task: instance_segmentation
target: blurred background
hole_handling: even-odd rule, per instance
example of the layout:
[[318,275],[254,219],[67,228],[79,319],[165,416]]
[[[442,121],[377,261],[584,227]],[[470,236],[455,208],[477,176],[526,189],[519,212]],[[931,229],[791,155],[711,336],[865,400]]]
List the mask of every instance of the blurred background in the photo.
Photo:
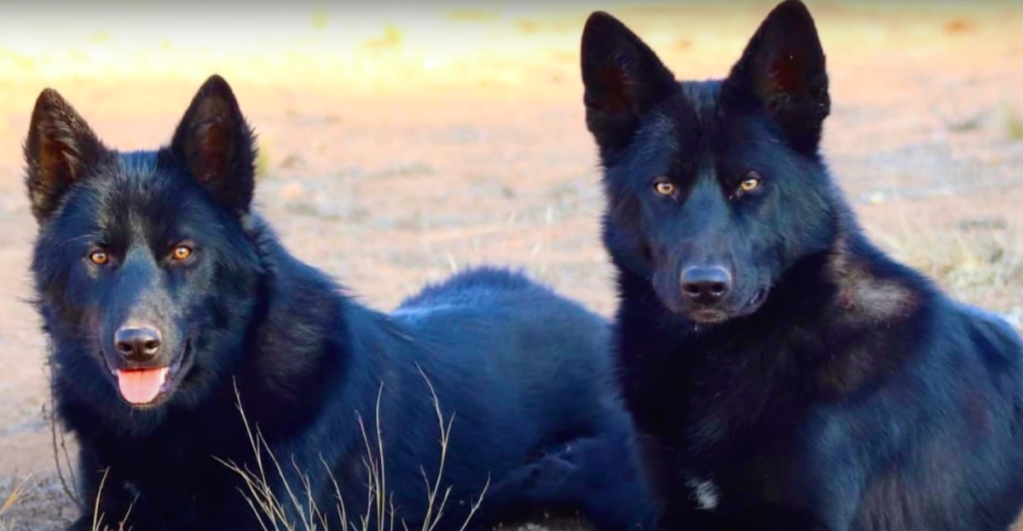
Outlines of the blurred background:
[[[592,9],[606,9],[637,31],[681,78],[719,77],[726,73],[774,1],[642,2],[602,1],[373,3],[134,1],[85,3],[0,0],[0,504],[21,485],[17,503],[0,510],[0,529],[58,530],[75,512],[56,478],[45,367],[45,342],[28,303],[30,246],[35,230],[22,182],[21,146],[35,98],[44,87],[56,88],[77,108],[109,146],[127,150],[153,148],[167,141],[196,89],[213,72],[226,77],[260,138],[258,206],[295,254],[334,275],[369,304],[388,309],[420,286],[473,263],[515,265],[607,315],[614,311],[611,270],[599,241],[598,218],[602,202],[594,147],[584,125],[577,51],[583,22]],[[1023,315],[1023,207],[1023,4],[1010,2],[879,2],[806,0],[821,33],[831,77],[833,114],[826,124],[824,148],[834,172],[873,237],[895,255],[930,274],[956,296],[1003,314],[1019,329]]]

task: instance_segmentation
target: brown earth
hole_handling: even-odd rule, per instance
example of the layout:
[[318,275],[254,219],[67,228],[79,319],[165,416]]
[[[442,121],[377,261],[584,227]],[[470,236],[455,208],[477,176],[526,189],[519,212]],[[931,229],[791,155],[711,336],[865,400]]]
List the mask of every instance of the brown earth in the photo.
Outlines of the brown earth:
[[[588,9],[555,4],[512,11],[507,6],[470,10],[450,6],[391,16],[382,10],[351,13],[295,4],[275,27],[273,12],[252,12],[237,34],[211,32],[220,13],[194,31],[171,16],[162,25],[135,20],[121,30],[116,17],[80,17],[74,12],[46,16],[25,4],[0,23],[0,333],[0,477],[0,502],[20,478],[31,476],[29,495],[4,516],[19,529],[54,529],[73,512],[53,480],[55,468],[49,426],[41,411],[49,403],[44,370],[45,346],[35,315],[28,304],[30,246],[35,230],[22,186],[20,148],[34,98],[45,85],[61,90],[109,144],[123,149],[148,148],[166,141],[197,86],[214,71],[228,78],[261,138],[265,174],[259,185],[258,204],[292,252],[336,276],[368,303],[386,309],[423,284],[473,263],[515,264],[607,315],[613,308],[609,265],[598,240],[597,217],[602,205],[593,146],[584,127],[577,59],[579,34]],[[1023,6],[997,2],[933,6],[810,1],[828,56],[835,110],[826,127],[825,152],[869,231],[887,248],[936,276],[953,294],[1005,314],[1018,325],[1023,315],[1023,278],[1019,235],[1023,212]],[[615,4],[600,3],[644,35],[679,76],[697,78],[724,75],[771,3]],[[31,30],[58,19],[76,30],[40,34]]]

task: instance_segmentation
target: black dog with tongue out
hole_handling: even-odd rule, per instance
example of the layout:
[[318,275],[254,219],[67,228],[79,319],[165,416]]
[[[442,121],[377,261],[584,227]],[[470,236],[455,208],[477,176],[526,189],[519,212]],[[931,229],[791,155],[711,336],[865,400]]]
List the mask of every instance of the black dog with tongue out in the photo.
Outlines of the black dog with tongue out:
[[546,511],[580,511],[602,531],[649,530],[655,517],[634,445],[632,424],[618,397],[612,373],[607,320],[517,273],[491,268],[468,270],[427,288],[387,314],[362,306],[322,273],[294,258],[250,207],[255,185],[253,136],[226,81],[214,75],[199,89],[167,147],[152,151],[120,152],[107,149],[73,108],[53,90],[43,91],[36,103],[25,148],[28,196],[39,227],[32,264],[38,308],[51,341],[57,414],[80,442],[80,491],[87,510],[69,529],[92,530],[94,515],[111,527],[147,531],[221,531],[328,528],[458,530],[466,523],[481,528]]

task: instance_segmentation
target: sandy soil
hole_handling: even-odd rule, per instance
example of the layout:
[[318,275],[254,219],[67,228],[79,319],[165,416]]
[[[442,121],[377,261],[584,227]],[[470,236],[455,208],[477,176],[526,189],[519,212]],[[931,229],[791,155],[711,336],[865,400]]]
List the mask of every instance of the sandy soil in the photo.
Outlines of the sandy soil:
[[[169,18],[164,25],[134,23],[121,30],[115,20],[63,13],[64,29],[41,36],[32,29],[47,21],[26,4],[0,24],[0,401],[0,479],[0,501],[20,477],[34,477],[33,494],[7,515],[25,529],[51,529],[73,512],[55,485],[50,429],[41,411],[49,402],[44,371],[45,343],[31,308],[28,263],[35,229],[22,186],[20,148],[34,98],[45,85],[61,90],[110,145],[126,149],[149,148],[166,141],[197,86],[210,74],[219,71],[231,82],[262,142],[265,175],[259,184],[259,209],[273,222],[291,251],[338,277],[367,303],[387,309],[423,284],[473,263],[515,264],[605,314],[613,310],[609,266],[598,239],[597,215],[601,208],[594,149],[584,127],[577,59],[579,34],[588,9],[559,5],[469,10],[453,6],[397,15],[298,5],[275,27],[273,12],[252,13],[248,32],[210,35]],[[870,230],[885,246],[936,275],[955,294],[1019,320],[1023,315],[1018,232],[1023,219],[1023,36],[1023,8],[994,2],[972,7],[883,6],[810,1],[828,54],[834,109],[826,130],[825,149],[837,176]],[[771,3],[737,2],[726,5],[603,5],[644,35],[680,77],[700,78],[724,74]]]

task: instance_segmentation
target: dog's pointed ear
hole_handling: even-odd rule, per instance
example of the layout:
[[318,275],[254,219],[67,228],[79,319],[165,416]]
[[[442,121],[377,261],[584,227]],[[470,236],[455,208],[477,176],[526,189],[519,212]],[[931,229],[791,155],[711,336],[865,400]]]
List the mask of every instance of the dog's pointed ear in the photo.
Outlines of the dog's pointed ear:
[[815,151],[819,145],[823,122],[830,112],[830,101],[824,53],[812,15],[800,0],[785,0],[768,15],[749,42],[743,54],[724,83],[722,93],[727,105],[736,106],[744,110],[762,110],[770,115],[781,128],[792,146],[802,151]]
[[201,86],[184,115],[173,137],[171,149],[177,158],[185,164],[195,179],[223,206],[238,213],[248,212],[254,194],[256,150],[254,135],[242,114],[236,98],[228,83],[221,76],[213,75]]
[[40,224],[46,221],[58,207],[62,198],[74,183],[85,177],[90,167],[99,161],[106,149],[87,123],[67,101],[55,90],[48,88],[43,90],[37,98],[31,119],[28,135],[23,147],[26,169],[26,184],[33,214]]
[[609,14],[598,11],[591,14],[586,22],[581,41],[581,64],[587,125],[602,152],[627,147],[639,125],[640,120],[654,104],[666,98],[678,90],[678,84],[673,74],[661,61],[651,48],[621,22]]

